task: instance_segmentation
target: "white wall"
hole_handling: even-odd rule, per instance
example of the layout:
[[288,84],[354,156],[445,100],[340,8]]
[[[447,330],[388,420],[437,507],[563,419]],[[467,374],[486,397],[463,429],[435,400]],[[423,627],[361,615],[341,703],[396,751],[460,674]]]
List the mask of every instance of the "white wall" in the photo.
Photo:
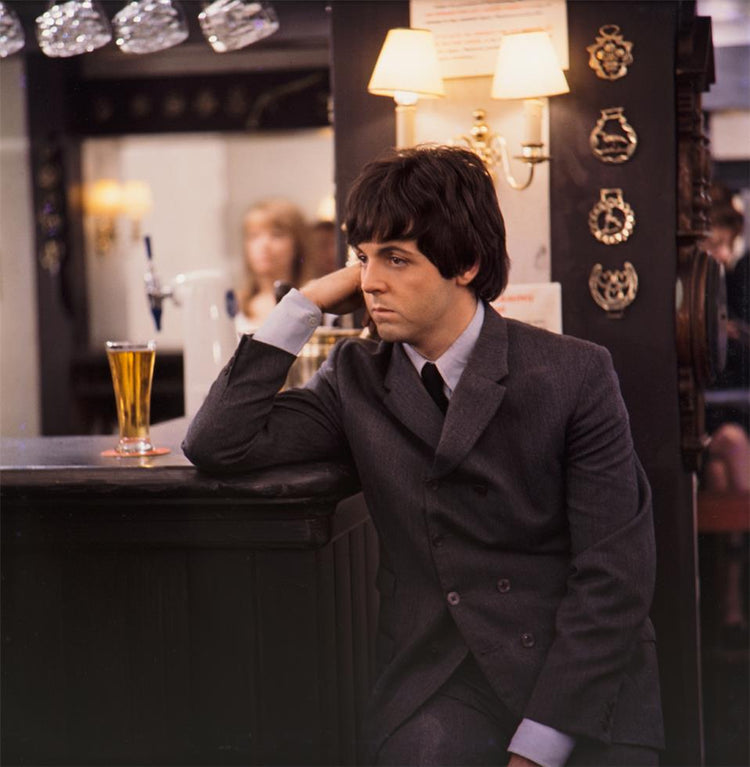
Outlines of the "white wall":
[[37,318],[34,259],[34,228],[28,152],[29,148],[26,125],[23,60],[18,56],[0,60],[0,436],[38,436],[40,427]]
[[[312,129],[261,135],[231,134],[179,134],[85,140],[82,155],[84,182],[112,176],[122,182],[136,178],[147,182],[153,191],[153,211],[142,221],[142,233],[151,235],[156,269],[164,284],[181,273],[204,268],[223,268],[229,276],[229,286],[237,286],[242,274],[241,221],[248,206],[266,197],[282,196],[297,204],[311,218],[322,198],[333,192],[333,137],[331,129]],[[162,349],[183,347],[181,311],[171,302],[165,303],[161,333],[156,333],[146,302],[143,284],[146,258],[142,239],[132,240],[129,221],[119,218],[117,242],[114,251],[104,257],[94,252],[91,222],[87,220],[86,259],[91,344],[102,346],[107,339],[143,340],[154,337]]]
[[713,159],[719,161],[742,161],[750,159],[750,110],[725,110],[712,113],[710,119],[710,146]]

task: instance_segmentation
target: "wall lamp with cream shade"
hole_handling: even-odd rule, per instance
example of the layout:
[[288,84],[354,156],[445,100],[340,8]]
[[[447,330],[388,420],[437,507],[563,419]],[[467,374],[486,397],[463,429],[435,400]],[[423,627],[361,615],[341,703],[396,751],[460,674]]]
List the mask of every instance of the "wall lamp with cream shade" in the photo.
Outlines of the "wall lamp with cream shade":
[[401,148],[413,146],[415,142],[415,126],[416,104],[419,98],[437,98],[445,95],[434,39],[431,31],[423,29],[395,28],[388,31],[368,85],[368,92],[377,95],[392,96],[396,104],[396,147]]
[[543,151],[542,131],[543,97],[568,93],[569,87],[557,57],[549,34],[543,30],[532,30],[503,35],[498,52],[490,96],[495,99],[523,99],[525,128],[522,143],[522,154],[515,158],[530,165],[528,177],[525,182],[517,182],[511,171],[507,143],[504,137],[491,131],[485,120],[485,112],[479,108],[473,112],[474,124],[469,134],[457,137],[456,142],[464,143],[481,156],[492,172],[498,164],[502,169],[506,180],[511,187],[518,190],[527,188],[533,179],[535,165],[550,159]]
[[100,179],[83,186],[83,211],[94,220],[94,247],[97,254],[102,256],[110,253],[114,246],[116,238],[116,218],[124,214],[131,222],[131,236],[133,240],[140,240],[140,223],[143,217],[149,213],[152,207],[152,196],[150,187],[145,181],[133,180],[122,183],[114,179]]

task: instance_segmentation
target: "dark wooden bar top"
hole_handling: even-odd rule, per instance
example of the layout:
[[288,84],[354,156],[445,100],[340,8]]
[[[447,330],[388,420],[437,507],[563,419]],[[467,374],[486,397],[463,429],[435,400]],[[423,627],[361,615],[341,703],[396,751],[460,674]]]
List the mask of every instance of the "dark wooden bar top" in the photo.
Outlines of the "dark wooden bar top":
[[[217,476],[201,473],[184,457],[180,445],[188,424],[187,418],[154,426],[150,432],[155,446],[170,449],[167,455],[140,457],[105,457],[102,453],[116,445],[116,436],[83,436],[0,439],[0,494],[3,499],[47,500],[51,515],[64,502],[95,497],[110,502],[105,508],[98,508],[87,521],[89,538],[110,522],[108,511],[127,504],[133,522],[146,507],[132,504],[138,501],[159,502],[160,515],[147,519],[151,537],[161,537],[164,542],[208,534],[194,527],[203,521],[211,525],[213,538],[202,537],[203,544],[244,545],[253,543],[289,547],[315,547],[324,545],[342,531],[342,524],[352,524],[352,519],[335,518],[333,511],[337,502],[357,491],[356,480],[341,467],[324,463],[273,468],[254,474]],[[180,526],[169,532],[169,517]],[[122,541],[123,530],[116,534]]]

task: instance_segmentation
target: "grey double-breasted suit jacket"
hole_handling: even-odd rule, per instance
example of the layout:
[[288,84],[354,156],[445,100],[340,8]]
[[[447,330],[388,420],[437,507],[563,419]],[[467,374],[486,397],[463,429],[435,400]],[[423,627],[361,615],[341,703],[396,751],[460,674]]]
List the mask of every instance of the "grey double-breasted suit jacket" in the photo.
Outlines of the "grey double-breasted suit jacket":
[[481,334],[443,418],[400,345],[358,339],[341,342],[306,388],[277,393],[294,358],[288,353],[245,336],[189,428],[183,447],[187,457],[204,470],[240,471],[309,460],[345,461],[355,468],[380,540],[378,655],[381,669],[373,691],[370,736],[376,746],[438,688],[470,650],[499,697],[512,712],[576,736],[659,747],[663,741],[653,629],[648,616],[656,570],[649,487],[633,450],[627,415],[608,352],[601,347],[502,318],[488,306]]

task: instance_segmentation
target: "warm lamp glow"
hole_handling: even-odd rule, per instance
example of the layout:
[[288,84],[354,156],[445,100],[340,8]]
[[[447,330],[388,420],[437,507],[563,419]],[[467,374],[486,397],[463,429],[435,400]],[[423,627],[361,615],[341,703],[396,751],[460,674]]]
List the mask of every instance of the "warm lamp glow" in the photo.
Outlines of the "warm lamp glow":
[[504,35],[499,48],[492,85],[491,96],[496,99],[527,99],[569,93],[569,87],[557,57],[549,34],[542,30],[527,32]]
[[115,241],[115,220],[121,211],[122,195],[121,186],[115,179],[100,179],[93,183],[84,186],[83,203],[85,212],[92,218],[94,226],[94,245],[96,253],[101,256],[110,252]]
[[150,187],[146,182],[137,180],[131,180],[124,183],[122,187],[122,211],[131,221],[131,238],[134,240],[140,240],[140,223],[144,216],[148,214],[151,210],[153,201]]
[[84,205],[87,213],[96,217],[109,217],[113,218],[120,213],[122,201],[122,190],[118,181],[111,179],[100,179],[85,188],[84,195]]
[[368,91],[373,94],[395,97],[397,93],[410,94],[425,98],[441,97],[445,95],[434,39],[431,31],[422,29],[396,28],[388,31],[368,85]]
[[444,89],[434,39],[431,31],[422,29],[394,28],[388,32],[371,77],[368,87],[369,92],[376,95],[392,96],[396,103],[396,148],[411,147],[415,142],[415,119],[417,98],[432,98],[444,96]]
[[145,181],[131,180],[124,183],[122,187],[122,209],[126,216],[133,220],[139,220],[151,211],[152,205],[152,194],[149,186]]
[[316,212],[316,221],[335,222],[336,210],[335,198],[333,194],[328,194],[319,201]]
[[141,219],[151,211],[153,202],[151,190],[147,182],[136,180],[127,181],[123,184],[113,179],[100,179],[84,186],[83,195],[84,212],[94,220],[94,243],[96,252],[101,256],[110,252],[115,244],[116,230],[116,218],[121,215],[127,216],[132,221],[132,237],[139,240],[140,234],[139,229]]

